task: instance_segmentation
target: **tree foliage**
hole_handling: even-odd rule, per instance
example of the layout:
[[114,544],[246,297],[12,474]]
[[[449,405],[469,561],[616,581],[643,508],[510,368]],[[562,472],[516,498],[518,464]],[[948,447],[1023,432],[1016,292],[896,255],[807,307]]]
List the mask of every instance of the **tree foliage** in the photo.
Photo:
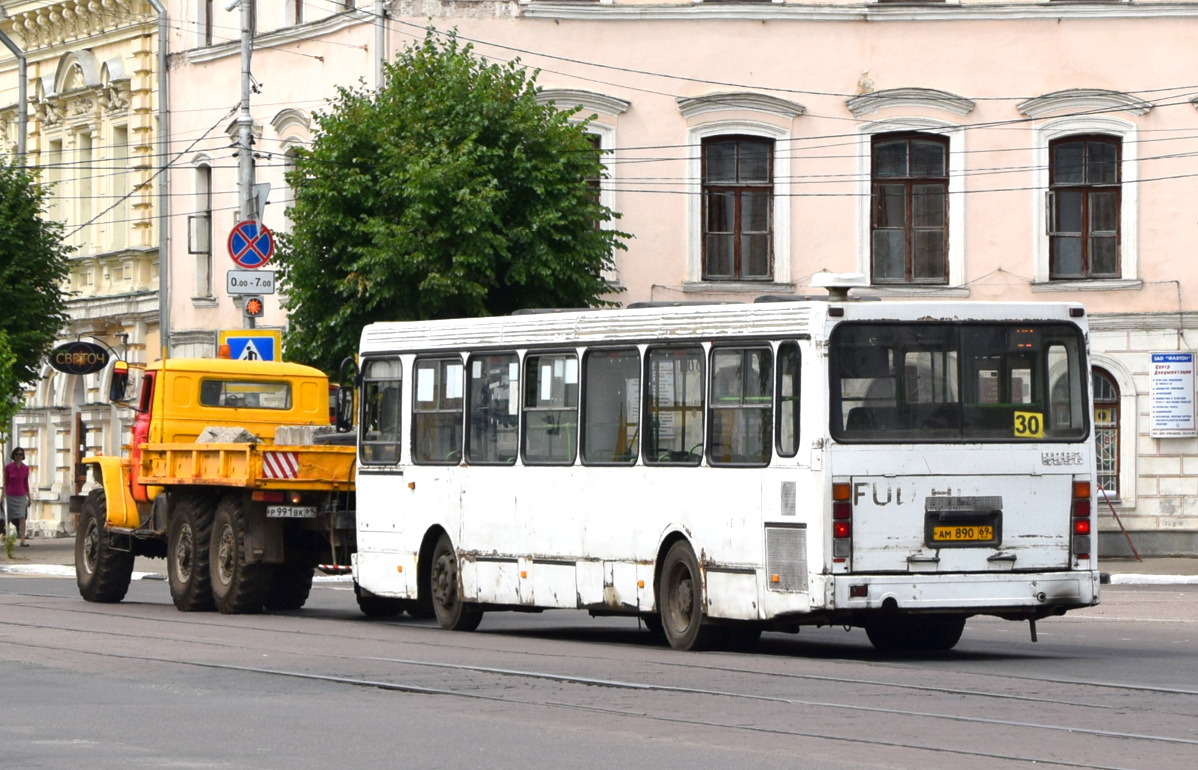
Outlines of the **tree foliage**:
[[287,180],[294,193],[291,233],[279,237],[278,257],[284,306],[291,314],[286,357],[334,371],[340,360],[354,351],[362,326],[371,322],[506,314],[521,308],[599,306],[611,289],[601,276],[625,234],[596,226],[616,216],[598,201],[594,184],[604,170],[584,123],[571,122],[570,114],[536,102],[536,76],[515,63],[493,64],[480,59],[454,36],[440,39],[431,32],[386,66],[380,90],[342,88],[327,110],[315,116],[319,131],[313,145],[299,153]]
[[67,321],[64,284],[69,275],[69,258],[72,248],[64,244],[64,225],[44,218],[45,208],[49,193],[28,171],[0,160],[0,305],[3,309],[0,319],[0,399],[10,402],[20,397],[20,383],[33,382],[39,375],[39,366]]

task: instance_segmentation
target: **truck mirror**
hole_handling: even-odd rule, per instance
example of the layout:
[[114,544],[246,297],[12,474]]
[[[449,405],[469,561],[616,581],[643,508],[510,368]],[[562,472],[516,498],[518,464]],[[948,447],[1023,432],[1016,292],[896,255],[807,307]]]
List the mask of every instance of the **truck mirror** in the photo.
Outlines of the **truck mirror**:
[[127,362],[118,360],[114,363],[111,375],[109,395],[109,400],[119,402],[126,400],[126,395],[129,379],[129,370]]
[[336,391],[335,398],[335,427],[337,432],[349,432],[353,427],[354,405],[354,396],[355,388],[343,386]]

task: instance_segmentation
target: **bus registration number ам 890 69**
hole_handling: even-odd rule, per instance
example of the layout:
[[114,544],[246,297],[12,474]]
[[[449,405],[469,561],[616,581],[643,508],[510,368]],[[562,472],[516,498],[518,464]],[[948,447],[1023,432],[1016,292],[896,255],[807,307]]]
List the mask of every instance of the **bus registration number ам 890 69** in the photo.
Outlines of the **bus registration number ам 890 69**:
[[952,525],[948,526],[933,526],[931,539],[933,543],[980,542],[991,542],[995,540],[994,527],[987,525]]

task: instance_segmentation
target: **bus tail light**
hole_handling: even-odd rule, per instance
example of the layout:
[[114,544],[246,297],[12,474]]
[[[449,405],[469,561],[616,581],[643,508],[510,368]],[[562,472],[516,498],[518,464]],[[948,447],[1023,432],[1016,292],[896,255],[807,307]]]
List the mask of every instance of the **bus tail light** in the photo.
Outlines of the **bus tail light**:
[[834,482],[832,486],[832,514],[833,562],[844,562],[851,556],[852,519],[851,486],[848,482]]
[[1071,514],[1072,550],[1075,559],[1089,559],[1091,552],[1091,486],[1089,481],[1074,479],[1073,486]]

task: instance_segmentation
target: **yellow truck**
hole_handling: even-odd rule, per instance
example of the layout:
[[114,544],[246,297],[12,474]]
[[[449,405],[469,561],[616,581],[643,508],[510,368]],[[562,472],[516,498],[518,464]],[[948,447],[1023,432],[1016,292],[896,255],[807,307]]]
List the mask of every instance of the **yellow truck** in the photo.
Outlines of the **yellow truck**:
[[[225,613],[246,613],[269,609],[297,609],[306,602],[317,565],[347,566],[355,549],[353,433],[335,433],[330,425],[329,380],[320,370],[292,363],[219,359],[169,359],[148,365],[144,371],[127,456],[85,457],[97,484],[83,500],[75,541],[77,585],[84,600],[116,603],[126,596],[136,556],[166,558],[172,602],[182,611],[218,610]],[[116,373],[112,395],[119,399],[126,387],[127,374]]]

